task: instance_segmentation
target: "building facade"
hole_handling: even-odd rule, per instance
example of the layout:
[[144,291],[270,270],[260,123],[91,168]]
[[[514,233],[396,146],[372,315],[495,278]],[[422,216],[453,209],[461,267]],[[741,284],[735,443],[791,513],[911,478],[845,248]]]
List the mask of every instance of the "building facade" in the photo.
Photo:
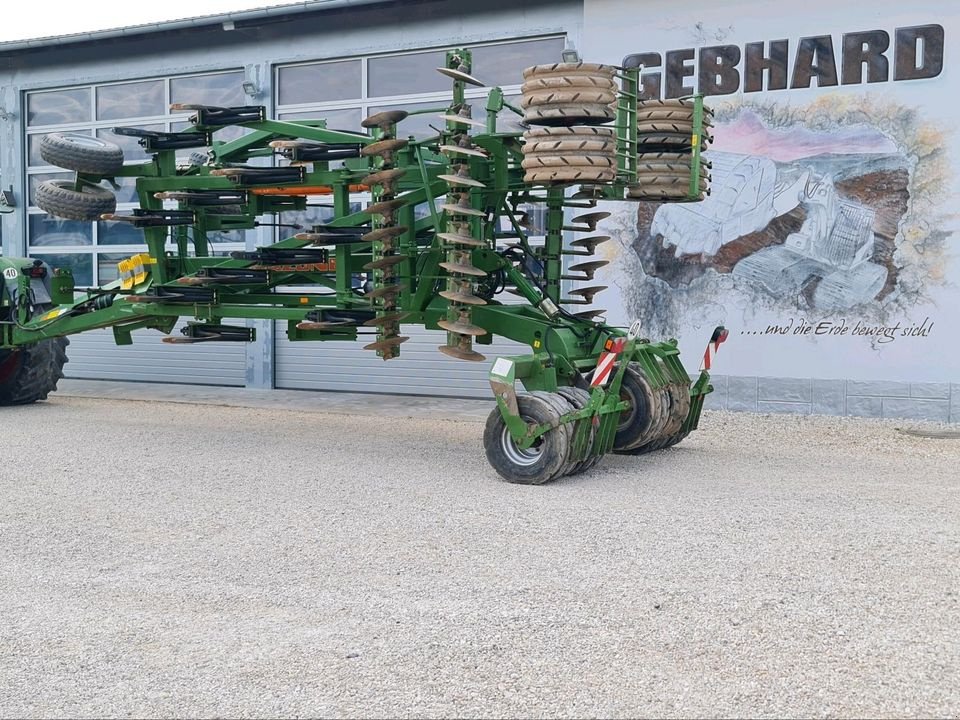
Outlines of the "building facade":
[[[118,125],[175,131],[186,124],[186,113],[170,113],[170,103],[261,104],[279,119],[323,116],[333,128],[357,129],[364,116],[389,107],[415,109],[445,104],[450,82],[435,72],[447,47],[472,48],[475,76],[516,96],[525,66],[558,60],[563,49],[577,49],[585,60],[619,64],[629,55],[641,66],[647,97],[677,97],[701,91],[715,109],[712,152],[713,194],[696,205],[617,204],[602,228],[615,239],[604,246],[611,264],[597,275],[611,289],[597,299],[615,324],[640,318],[651,337],[678,336],[688,362],[694,364],[712,326],[723,323],[732,335],[720,355],[715,408],[960,420],[960,371],[955,361],[959,271],[955,241],[958,174],[949,109],[959,81],[950,61],[959,35],[958,11],[936,2],[902,5],[882,0],[869,11],[818,1],[774,12],[760,0],[704,7],[685,2],[604,0],[510,3],[494,0],[472,7],[439,0],[368,2],[330,0],[122,30],[0,45],[0,187],[10,189],[18,209],[2,218],[4,254],[29,254],[72,269],[80,287],[113,280],[117,260],[142,250],[142,235],[122,224],[72,222],[50,218],[32,204],[32,189],[43,180],[62,176],[40,159],[36,142],[47,131],[71,131],[104,137],[123,146],[128,160],[143,158],[139,146],[109,132]],[[69,377],[486,397],[486,366],[449,360],[435,351],[439,334],[420,331],[404,346],[400,358],[385,364],[353,343],[290,343],[274,325],[260,322],[257,343],[178,347],[161,344],[157,332],[138,332],[133,346],[115,347],[108,331],[73,338]],[[272,243],[278,230],[264,227],[216,237],[217,253]],[[400,125],[408,134],[432,134],[430,115],[415,115]],[[320,222],[325,209],[317,208],[282,222]],[[502,342],[484,353],[491,357],[518,350]],[[120,186],[120,208],[134,200],[133,187]]]

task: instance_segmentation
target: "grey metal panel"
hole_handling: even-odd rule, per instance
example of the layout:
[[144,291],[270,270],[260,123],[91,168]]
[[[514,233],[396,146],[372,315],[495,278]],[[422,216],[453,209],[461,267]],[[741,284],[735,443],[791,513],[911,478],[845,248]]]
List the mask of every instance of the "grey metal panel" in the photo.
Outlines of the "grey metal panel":
[[363,351],[361,342],[290,342],[278,324],[276,335],[276,386],[281,388],[490,398],[492,393],[486,378],[491,365],[497,356],[522,354],[532,352],[527,346],[501,339],[488,346],[476,344],[475,348],[488,358],[485,362],[456,361],[443,355],[436,348],[445,342],[445,332],[427,331],[415,326],[403,326],[402,334],[412,338],[401,346],[400,357],[385,362],[370,351]]
[[111,330],[98,330],[71,337],[65,374],[67,378],[122,380],[240,386],[244,386],[246,365],[244,343],[212,343],[192,345],[172,345],[161,342],[162,334],[154,330],[141,330],[133,333],[134,345],[115,346]]

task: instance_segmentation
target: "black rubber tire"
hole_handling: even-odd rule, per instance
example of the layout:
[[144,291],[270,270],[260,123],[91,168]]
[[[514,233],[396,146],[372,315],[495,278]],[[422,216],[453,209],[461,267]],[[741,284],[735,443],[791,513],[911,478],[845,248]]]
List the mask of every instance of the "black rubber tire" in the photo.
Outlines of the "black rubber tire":
[[632,363],[625,371],[621,386],[621,399],[628,401],[630,407],[622,413],[615,437],[613,450],[617,453],[624,453],[634,446],[649,441],[660,422],[661,411],[651,388],[645,376]]
[[48,164],[81,173],[108,176],[116,175],[123,167],[124,158],[122,148],[112,143],[92,136],[72,133],[49,133],[40,139],[40,155]]
[[670,386],[664,386],[652,390],[656,405],[659,410],[659,415],[646,438],[634,445],[618,452],[622,454],[635,455],[643,455],[664,447],[670,438],[669,431],[670,431],[671,407]]
[[24,405],[46,399],[49,393],[56,390],[58,381],[63,377],[63,366],[67,361],[66,348],[69,343],[68,338],[56,338],[11,350],[0,350],[0,406]]
[[49,180],[39,184],[35,191],[35,204],[52,216],[79,221],[92,221],[99,220],[101,215],[116,212],[116,197],[109,189],[98,186],[84,185],[80,191],[76,190],[72,180]]
[[[494,407],[486,423],[483,438],[485,453],[489,463],[500,476],[510,483],[534,485],[544,484],[555,478],[565,465],[568,453],[569,436],[565,428],[558,427],[542,435],[538,446],[539,456],[526,463],[515,462],[508,453],[508,444],[515,449],[499,409]],[[560,418],[552,404],[526,393],[517,393],[519,415],[528,422],[545,423],[556,423]]]
[[[550,404],[560,416],[570,413],[574,410],[574,406],[564,397],[558,393],[542,391],[534,391],[530,394]],[[558,430],[562,430],[566,432],[567,436],[567,456],[564,463],[561,468],[554,477],[554,479],[572,474],[574,469],[578,462],[569,458],[569,452],[572,445],[574,433],[574,426],[570,423],[566,423],[559,426]]]
[[[562,396],[575,408],[579,410],[586,406],[589,402],[591,397],[589,392],[581,388],[573,387],[562,387],[558,389],[558,393]],[[574,475],[584,472],[592,468],[602,459],[602,455],[596,455],[577,462],[573,467],[569,474]],[[591,449],[595,438],[595,430],[591,421],[585,421],[590,423],[590,441]]]

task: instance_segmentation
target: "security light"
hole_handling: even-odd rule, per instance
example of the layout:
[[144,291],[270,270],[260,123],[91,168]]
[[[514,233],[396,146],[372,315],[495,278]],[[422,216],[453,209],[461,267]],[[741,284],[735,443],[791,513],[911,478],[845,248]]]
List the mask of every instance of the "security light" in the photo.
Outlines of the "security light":
[[578,51],[574,48],[569,48],[562,51],[562,59],[564,63],[576,63],[580,62],[580,57]]

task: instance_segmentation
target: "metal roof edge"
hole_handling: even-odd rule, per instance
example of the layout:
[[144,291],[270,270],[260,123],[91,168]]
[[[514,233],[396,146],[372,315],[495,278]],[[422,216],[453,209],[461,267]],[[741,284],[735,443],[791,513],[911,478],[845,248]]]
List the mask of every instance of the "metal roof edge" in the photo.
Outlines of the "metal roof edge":
[[358,6],[387,3],[392,0],[302,0],[291,4],[268,6],[246,10],[174,20],[156,22],[88,32],[0,42],[0,55],[8,54],[19,51],[102,40],[143,35],[174,30],[218,25],[327,10],[342,9]]

